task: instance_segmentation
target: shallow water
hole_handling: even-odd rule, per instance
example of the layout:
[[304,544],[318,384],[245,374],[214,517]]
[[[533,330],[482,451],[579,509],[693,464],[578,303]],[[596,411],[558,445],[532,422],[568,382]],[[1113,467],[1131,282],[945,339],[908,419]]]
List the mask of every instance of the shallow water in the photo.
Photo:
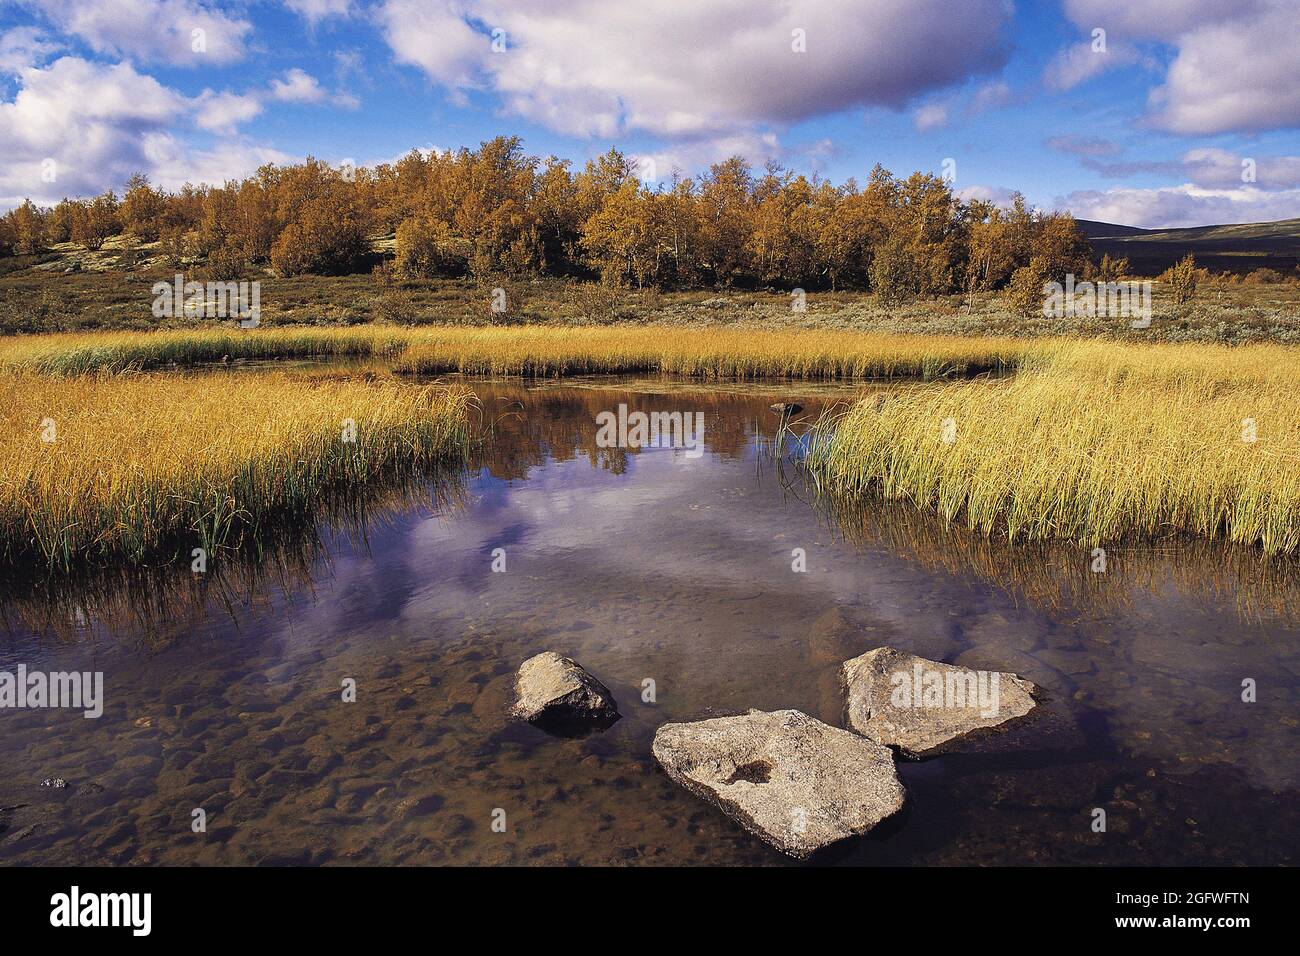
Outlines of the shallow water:
[[[772,401],[800,401],[804,420],[858,390],[793,384],[716,388],[654,380],[591,379],[560,383],[474,382],[491,436],[459,485],[392,496],[360,528],[321,528],[318,540],[288,544],[268,568],[213,568],[211,579],[141,595],[100,591],[49,605],[14,600],[3,606],[0,669],[103,670],[108,704],[98,721],[67,710],[0,710],[0,861],[8,863],[762,863],[790,862],[666,779],[649,754],[658,724],[757,708],[796,708],[839,724],[838,663],[882,643],[970,667],[1015,670],[1047,691],[1040,718],[958,753],[901,765],[907,808],[867,837],[825,851],[815,862],[841,864],[1206,864],[1295,862],[1300,833],[1297,691],[1300,684],[1300,590],[1293,565],[1207,544],[1111,549],[1105,574],[1092,574],[1087,549],[1014,547],[973,537],[900,503],[845,508],[814,502],[793,464],[774,451]],[[518,663],[545,648],[576,658],[614,691],[624,717],[606,731],[580,739],[559,738],[505,718]],[[597,450],[595,415],[623,403],[645,410],[705,412],[705,452]],[[1244,678],[1257,681],[1258,702],[1241,701]],[[792,549],[806,550],[807,573],[792,571]],[[1107,832],[1092,832],[1094,807],[1107,811]],[[206,811],[207,833],[190,831],[195,808]],[[343,679],[356,680],[357,702],[341,701]],[[491,571],[495,548],[505,549],[506,572]],[[493,832],[495,810],[505,811],[506,833]],[[655,701],[642,701],[645,680],[654,680]]]

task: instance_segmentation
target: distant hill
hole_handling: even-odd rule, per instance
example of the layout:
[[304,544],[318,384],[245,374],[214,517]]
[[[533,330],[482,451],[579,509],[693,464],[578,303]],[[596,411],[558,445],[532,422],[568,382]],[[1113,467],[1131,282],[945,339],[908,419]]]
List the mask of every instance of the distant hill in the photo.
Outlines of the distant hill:
[[1222,272],[1247,273],[1259,268],[1269,268],[1287,272],[1300,267],[1300,219],[1231,225],[1214,225],[1175,229],[1145,229],[1090,220],[1080,219],[1078,223],[1083,234],[1089,239],[1098,258],[1104,254],[1129,258],[1133,274],[1155,275],[1188,253],[1193,254],[1199,266]]

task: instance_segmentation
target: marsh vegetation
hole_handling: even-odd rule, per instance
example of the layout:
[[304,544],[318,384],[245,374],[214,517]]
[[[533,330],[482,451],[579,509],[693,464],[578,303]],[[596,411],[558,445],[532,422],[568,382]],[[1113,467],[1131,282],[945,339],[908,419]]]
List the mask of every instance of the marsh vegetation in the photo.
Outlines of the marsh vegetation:
[[4,371],[0,377],[0,560],[10,569],[64,572],[90,566],[183,559],[188,566],[195,548],[211,555],[315,516],[324,505],[356,496],[387,479],[442,464],[461,465],[468,440],[467,394],[463,390],[386,381],[319,381],[274,371],[237,379],[222,373],[86,375],[56,378],[29,371]]

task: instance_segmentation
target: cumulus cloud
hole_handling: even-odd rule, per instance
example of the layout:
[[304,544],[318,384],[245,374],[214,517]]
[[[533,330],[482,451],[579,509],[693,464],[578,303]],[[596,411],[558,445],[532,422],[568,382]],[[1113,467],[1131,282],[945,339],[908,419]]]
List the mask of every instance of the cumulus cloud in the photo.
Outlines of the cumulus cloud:
[[[770,160],[785,162],[791,158],[791,151],[782,146],[776,134],[768,132],[739,132],[734,134],[700,138],[675,142],[669,146],[642,153],[632,152],[629,157],[635,165],[635,175],[651,184],[667,185],[675,174],[684,177],[734,156],[740,155],[757,169]],[[803,156],[814,156],[820,153],[821,147],[814,143]]]
[[353,11],[351,0],[284,0],[284,5],[312,24],[328,18],[350,16]]
[[1102,191],[1077,191],[1057,201],[1077,217],[1149,228],[1172,228],[1216,224],[1232,224],[1293,218],[1300,217],[1300,189],[1269,191],[1245,185],[1232,189],[1210,189],[1187,183],[1176,186],[1149,189],[1120,187]]
[[1297,52],[1300,48],[1300,4],[1279,4],[1261,17],[1214,24],[1183,34],[1178,41],[1179,53],[1168,69],[1165,83],[1151,92],[1152,122],[1158,127],[1182,134],[1207,134],[1228,131],[1255,131],[1300,125],[1300,85],[1296,81]]
[[876,105],[899,109],[918,96],[1001,66],[1006,58],[1002,35],[1011,8],[1001,0],[973,0],[957,5],[937,0],[827,0],[816,3],[781,0],[668,0],[653,4],[612,3],[598,0],[387,0],[376,10],[377,21],[398,61],[419,67],[432,81],[455,90],[481,88],[497,91],[508,111],[565,133],[608,138],[632,129],[672,137],[717,135],[762,122],[783,124],[852,107]]
[[27,26],[11,28],[0,34],[0,75],[15,75],[25,68],[35,65],[62,48],[60,44],[45,37],[38,28]]
[[1103,28],[1111,36],[1130,39],[1167,39],[1209,23],[1245,16],[1254,16],[1269,6],[1270,0],[1235,0],[1231,3],[1224,3],[1219,0],[1065,0],[1065,11],[1072,22],[1085,29]]
[[1295,81],[1296,50],[1300,47],[1300,4],[1295,0],[1243,0],[1229,4],[1216,0],[1067,0],[1066,13],[1075,24],[1086,30],[1100,26],[1121,42],[1147,40],[1170,45],[1176,50],[1162,83],[1150,91],[1147,121],[1156,128],[1182,134],[1211,134],[1235,131],[1252,132],[1300,125],[1300,86]]
[[957,189],[955,193],[958,198],[966,202],[977,201],[988,202],[1000,207],[1007,208],[1013,204],[1018,192],[1011,189],[978,184]]
[[282,165],[295,161],[295,157],[270,147],[242,142],[221,141],[206,149],[194,149],[169,133],[159,132],[147,135],[142,142],[143,167],[154,183],[162,188],[174,190],[187,183],[219,184],[227,180],[246,177],[263,165],[270,163]]
[[270,86],[270,94],[273,99],[285,102],[316,104],[330,103],[347,108],[355,108],[358,104],[357,98],[345,93],[331,94],[325,90],[313,76],[298,68],[292,68],[285,72],[281,78],[272,79]]
[[97,53],[145,61],[197,66],[231,62],[243,58],[245,41],[252,28],[248,21],[225,13],[214,4],[200,0],[20,0],[38,11],[62,33],[76,36]]
[[1235,188],[1244,185],[1253,185],[1256,189],[1268,191],[1286,191],[1300,187],[1300,156],[1247,156],[1216,148],[1196,148],[1184,154],[1181,161],[1193,183],[1203,187]]
[[235,94],[227,92],[215,93],[206,89],[195,101],[198,112],[195,119],[196,123],[200,128],[212,131],[230,133],[239,125],[252,119],[262,112],[262,104],[256,96]]
[[[252,109],[246,98],[207,91],[192,99],[135,70],[131,63],[101,64],[66,55],[43,68],[31,67],[20,71],[20,88],[11,102],[0,102],[0,141],[6,145],[0,156],[0,204],[11,205],[27,196],[46,203],[68,196],[92,194],[121,184],[134,171],[145,171],[163,186],[177,186],[187,181],[219,182],[228,177],[249,172],[275,152],[231,141],[210,150],[192,148],[177,135],[189,129],[228,130]],[[47,182],[45,160],[53,160],[56,179]]]

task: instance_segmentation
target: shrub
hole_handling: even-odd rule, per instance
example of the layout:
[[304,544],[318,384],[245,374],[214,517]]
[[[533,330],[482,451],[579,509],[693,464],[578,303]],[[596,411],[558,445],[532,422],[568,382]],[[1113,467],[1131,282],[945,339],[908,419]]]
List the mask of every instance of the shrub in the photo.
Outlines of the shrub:
[[1015,270],[1008,285],[1006,294],[1009,306],[1016,313],[1025,316],[1041,315],[1044,301],[1044,293],[1043,288],[1048,279],[1048,266],[1041,257],[1033,257],[1028,265]]
[[915,289],[915,281],[912,257],[904,242],[898,239],[892,239],[877,249],[868,268],[868,277],[872,291],[883,304],[890,305],[905,301]]
[[350,185],[337,184],[326,194],[305,204],[298,220],[288,224],[271,248],[271,264],[280,276],[292,276],[306,273],[333,274],[345,272],[354,267],[366,250],[363,220],[360,209]]
[[414,300],[410,293],[398,285],[393,284],[386,287],[375,300],[373,310],[375,316],[381,321],[396,324],[414,324],[419,318]]
[[1196,294],[1199,276],[1199,271],[1196,267],[1194,257],[1189,254],[1181,260],[1164,272],[1160,278],[1169,284],[1174,301],[1177,305],[1183,305],[1193,301]]
[[417,217],[402,222],[396,230],[394,267],[397,274],[405,278],[431,278],[456,274],[464,270],[464,262],[453,249],[449,227],[440,220],[423,217]]
[[108,238],[118,233],[120,226],[118,215],[118,202],[113,192],[109,191],[89,202],[80,202],[73,211],[71,231],[72,241],[76,242],[89,251],[98,251]]
[[1097,282],[1106,283],[1117,282],[1127,274],[1130,268],[1130,263],[1127,257],[1112,259],[1108,254],[1104,254],[1095,271],[1095,278]]
[[207,260],[206,278],[215,281],[228,281],[242,278],[248,264],[248,259],[242,248],[232,242],[228,241],[210,253]]
[[1254,270],[1245,276],[1242,281],[1247,284],[1273,284],[1285,282],[1287,278],[1284,274],[1277,270],[1269,268],[1259,268]]
[[144,175],[136,173],[128,182],[126,191],[120,209],[122,224],[127,232],[143,242],[152,242],[159,237],[161,223],[166,207],[166,198],[151,186]]
[[165,262],[172,267],[179,268],[188,254],[189,250],[184,229],[177,226],[172,226],[163,231],[160,236],[160,253]]

